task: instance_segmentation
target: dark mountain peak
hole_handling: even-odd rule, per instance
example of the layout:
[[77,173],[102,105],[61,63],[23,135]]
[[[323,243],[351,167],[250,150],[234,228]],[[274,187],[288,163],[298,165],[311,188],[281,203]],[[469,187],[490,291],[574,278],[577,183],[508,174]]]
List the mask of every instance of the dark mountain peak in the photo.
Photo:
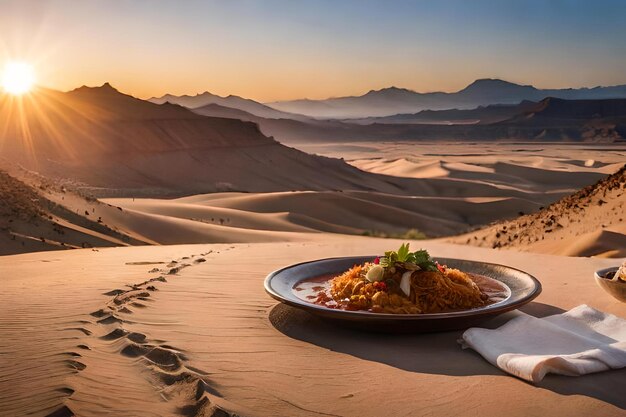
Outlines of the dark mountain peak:
[[413,92],[410,90],[405,88],[395,87],[397,86],[392,86],[390,87],[389,87],[378,90],[380,92]]
[[149,101],[169,101],[171,102],[177,99],[190,99],[204,97],[214,97],[216,96],[208,91],[204,91],[206,92],[197,93],[193,95],[185,94],[181,95],[177,95],[168,93],[163,95],[159,97],[153,97],[147,100]]
[[477,79],[468,85],[466,88],[477,88],[487,86],[499,86],[510,85],[521,86],[518,84],[514,83],[500,79],[496,78],[483,78],[481,79]]
[[529,89],[536,90],[533,86],[529,85],[522,85],[499,79],[487,78],[483,79],[477,79],[459,92],[489,92],[500,91],[523,90],[527,90]]
[[122,94],[108,82],[106,82],[100,86],[96,87],[91,87],[84,85],[69,92],[73,93],[86,93],[109,94]]
[[412,95],[417,94],[413,91],[408,89],[393,86],[389,87],[376,90],[371,90],[363,96],[375,96],[394,97],[408,95]]
[[[218,97],[218,96],[208,91],[204,91],[206,92],[198,93],[194,96],[193,97]],[[193,96],[186,96],[188,97],[192,97]]]
[[103,91],[119,92],[117,89],[112,86],[109,82],[105,82],[102,86],[98,87]]
[[187,110],[186,108],[174,102],[169,101],[165,101],[161,103],[153,103],[148,101],[149,103],[154,104],[161,107],[162,108],[174,108],[178,109]]

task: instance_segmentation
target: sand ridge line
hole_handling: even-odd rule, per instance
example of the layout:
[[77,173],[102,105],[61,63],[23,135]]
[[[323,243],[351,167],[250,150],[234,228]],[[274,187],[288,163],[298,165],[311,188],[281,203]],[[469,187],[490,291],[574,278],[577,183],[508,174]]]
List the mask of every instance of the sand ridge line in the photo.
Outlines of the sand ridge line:
[[[134,313],[130,307],[146,308],[151,300],[151,293],[158,290],[157,284],[166,283],[183,269],[206,262],[206,256],[221,251],[210,251],[196,255],[186,256],[168,263],[164,269],[152,268],[149,273],[161,272],[160,276],[151,278],[139,283],[127,285],[128,289],[115,289],[102,294],[111,297],[104,307],[88,314],[96,319],[95,326],[114,326],[113,330],[101,336],[83,327],[73,329],[82,331],[85,335],[107,341],[125,339],[127,344],[119,353],[125,357],[141,359],[146,368],[153,373],[152,383],[165,401],[175,401],[182,405],[178,408],[179,414],[194,417],[236,417],[237,415],[229,412],[211,402],[210,396],[222,397],[220,393],[212,386],[207,372],[185,364],[188,360],[185,354],[173,346],[150,340],[145,334],[124,329],[124,324],[133,324],[125,316]],[[66,360],[66,364],[77,372],[84,370],[87,366],[78,360],[82,355],[75,352],[66,352],[72,357]],[[46,417],[68,417],[76,415],[66,403],[59,408]],[[74,393],[74,389],[67,387],[63,389],[69,399]],[[85,343],[77,345],[77,349],[92,350]],[[80,324],[88,324],[94,322],[81,320]],[[232,246],[221,250],[229,250],[235,248]]]

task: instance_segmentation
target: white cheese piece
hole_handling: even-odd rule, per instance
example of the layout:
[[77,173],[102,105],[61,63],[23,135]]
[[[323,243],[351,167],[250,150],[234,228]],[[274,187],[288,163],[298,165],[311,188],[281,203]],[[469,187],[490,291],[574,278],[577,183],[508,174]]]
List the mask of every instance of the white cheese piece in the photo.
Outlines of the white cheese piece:
[[384,268],[380,265],[375,265],[370,268],[366,274],[366,279],[371,282],[374,282],[381,281],[384,275]]
[[405,293],[407,297],[410,296],[410,280],[411,276],[414,271],[408,271],[402,274],[400,285],[400,289]]

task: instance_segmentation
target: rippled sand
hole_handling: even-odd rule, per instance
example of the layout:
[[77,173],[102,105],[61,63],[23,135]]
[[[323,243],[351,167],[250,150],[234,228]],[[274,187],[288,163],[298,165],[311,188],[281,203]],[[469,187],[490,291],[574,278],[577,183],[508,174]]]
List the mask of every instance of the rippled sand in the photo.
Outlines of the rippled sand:
[[[564,414],[621,415],[626,406],[620,391],[615,389],[625,377],[626,370],[608,372],[580,378],[549,377],[537,388],[500,372],[471,351],[463,351],[456,343],[459,332],[424,335],[386,336],[339,329],[291,308],[276,304],[262,289],[265,274],[287,264],[331,256],[374,254],[398,245],[399,241],[327,235],[325,242],[133,247],[26,254],[0,258],[0,274],[3,278],[3,302],[0,306],[0,350],[4,359],[0,374],[0,409],[3,415],[44,415],[57,411],[61,416],[73,413],[83,416],[110,415],[149,416],[160,415],[219,415],[223,412],[254,416],[360,415],[364,416],[421,414],[448,415],[474,410],[482,415],[501,415],[504,408],[519,416],[554,407]],[[551,314],[583,303],[623,316],[623,306],[595,286],[590,273],[597,268],[612,265],[615,261],[535,255],[531,263],[526,253],[507,252],[430,242],[422,242],[434,255],[469,258],[508,264],[534,273],[544,284],[543,294],[525,310],[536,315]]]

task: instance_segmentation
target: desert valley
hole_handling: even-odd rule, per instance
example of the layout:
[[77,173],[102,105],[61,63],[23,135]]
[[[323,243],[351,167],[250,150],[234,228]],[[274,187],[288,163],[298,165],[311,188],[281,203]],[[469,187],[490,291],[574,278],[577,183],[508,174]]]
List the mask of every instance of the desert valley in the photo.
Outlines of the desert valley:
[[[361,56],[362,39],[348,47],[317,28],[341,31],[323,7],[314,26],[299,10],[286,6],[197,6],[214,26],[196,20],[194,6],[151,10],[152,19],[124,20],[140,14],[135,3],[125,13],[104,6],[82,5],[73,21],[98,25],[97,9],[121,18],[99,38],[91,27],[80,26],[93,42],[125,57],[121,65],[98,66],[88,61],[102,55],[91,46],[72,59],[73,76],[59,76],[51,66],[8,60],[8,46],[0,49],[0,137],[0,416],[255,416],[506,415],[620,416],[626,408],[621,388],[626,377],[626,304],[604,291],[601,279],[620,284],[617,267],[626,259],[626,84],[599,67],[567,73],[554,45],[542,55],[552,66],[509,65],[520,52],[500,61],[490,49],[479,50],[491,59],[469,57],[456,48],[464,42],[440,39],[466,61],[411,60],[427,84],[407,84],[404,66],[385,79],[373,56],[379,41],[403,57],[416,46],[377,34]],[[472,280],[484,272],[466,273],[471,288],[479,289],[478,310],[436,306],[402,318],[381,333],[346,322],[377,316],[373,297],[388,297],[388,308],[427,306],[425,293],[444,286],[416,284],[415,273],[434,274],[459,293],[455,262],[507,275],[499,302]],[[270,281],[285,272],[356,256],[368,257],[356,290],[371,285],[375,294],[350,295],[321,305],[321,291],[311,309],[275,292]],[[310,34],[295,51],[290,37],[299,31],[248,31],[269,10],[268,21],[289,26],[288,13]],[[445,321],[466,312],[469,318],[485,313],[477,332],[494,338],[481,350],[469,342],[470,323],[447,328]],[[498,344],[498,332],[526,320],[538,327],[514,331],[495,360],[488,355]],[[421,314],[442,325],[434,331],[395,330]],[[320,65],[312,74],[276,57],[299,55]],[[213,46],[210,65],[198,57],[203,47],[189,41],[197,36]],[[227,14],[236,7],[240,33],[214,19]],[[328,50],[340,49],[340,56],[322,58],[312,39],[323,39]],[[360,6],[339,12],[347,23],[369,8]],[[510,73],[513,80],[537,78],[536,85],[485,75]],[[57,33],[67,16],[49,12]],[[370,18],[401,39],[389,22]],[[573,328],[557,328],[562,317],[577,323]],[[348,77],[341,68],[360,56]],[[79,45],[76,33],[58,45]],[[405,304],[393,304],[392,296],[405,293]],[[606,82],[594,84],[588,74],[600,74]],[[425,25],[429,20],[412,9],[410,14]],[[353,307],[371,295],[369,308]],[[399,64],[387,56],[385,72]],[[36,65],[48,83],[36,82]],[[309,278],[337,276],[333,269]],[[375,29],[358,25],[353,29],[362,34]],[[598,275],[610,267],[616,279]],[[516,287],[525,278],[535,289]],[[540,334],[546,325],[554,344]],[[527,366],[525,357],[546,359]],[[415,30],[413,21],[406,21],[406,34]],[[457,26],[439,16],[451,32]],[[432,47],[436,57],[449,49]],[[22,9],[17,3],[6,16]]]
[[[530,141],[514,141],[515,133],[494,145],[493,140],[476,141],[444,140],[343,140],[331,133],[318,141],[282,133],[278,138],[267,136],[265,122],[231,116],[203,116],[197,110],[168,102],[156,104],[126,95],[108,84],[98,87],[82,87],[66,93],[43,89],[19,101],[5,94],[2,100],[4,194],[2,248],[4,254],[63,248],[153,244],[293,241],[319,238],[319,232],[383,237],[440,238],[464,234],[503,220],[534,213],[621,170],[626,156],[623,139],[599,130],[594,136],[545,141],[541,134]],[[555,246],[549,253],[600,255],[613,250],[601,242],[609,233],[618,257],[626,242],[622,211],[622,175],[608,212],[599,223],[587,223],[584,229],[573,234],[596,234],[577,252]],[[558,129],[564,124],[577,123],[581,132],[590,124],[609,119],[614,133],[626,127],[626,99],[579,100],[548,121]],[[415,129],[474,129],[475,123],[417,124],[399,123]],[[305,123],[315,132],[314,123],[339,123],[348,129],[393,128],[398,123],[365,125],[316,119]],[[267,106],[244,99],[242,104],[230,111],[256,110],[261,115]],[[277,112],[271,122],[292,123],[305,116]],[[528,121],[539,117],[529,109],[524,116]],[[494,126],[505,122],[492,120],[479,126]],[[539,223],[532,228],[550,228]]]

